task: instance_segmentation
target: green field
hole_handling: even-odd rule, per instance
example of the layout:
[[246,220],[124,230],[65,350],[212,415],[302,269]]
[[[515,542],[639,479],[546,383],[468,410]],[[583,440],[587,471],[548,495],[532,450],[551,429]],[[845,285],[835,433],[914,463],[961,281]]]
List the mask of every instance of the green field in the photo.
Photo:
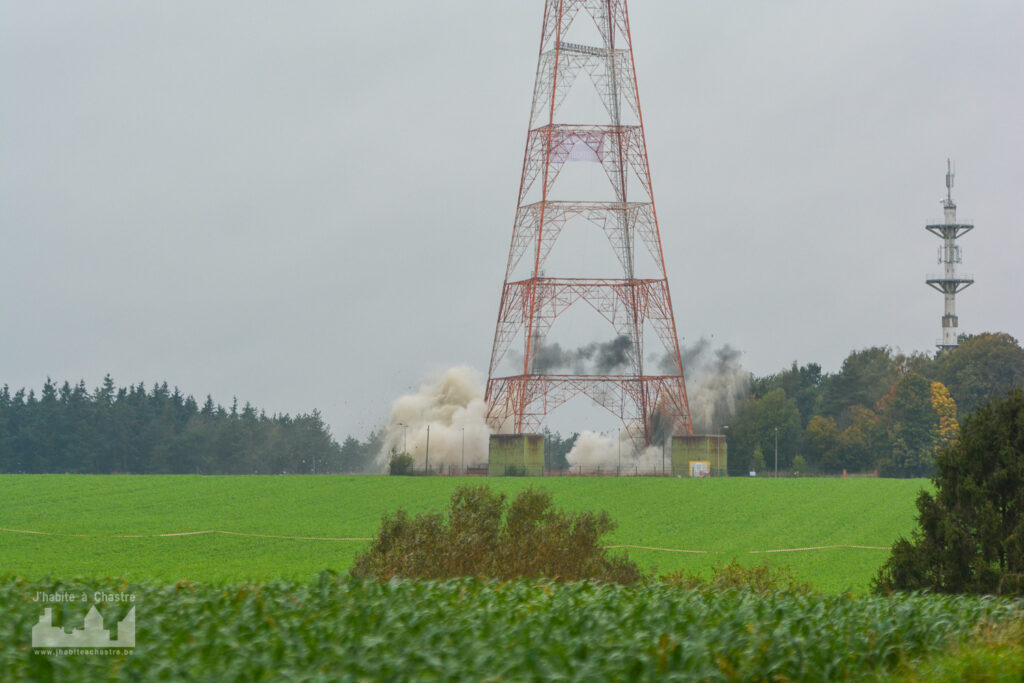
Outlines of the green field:
[[[704,571],[733,559],[745,564],[787,565],[824,592],[864,591],[888,552],[859,546],[885,547],[914,527],[914,499],[927,480],[855,479],[796,479],[546,478],[542,479],[352,476],[152,476],[0,475],[0,572],[21,575],[33,581],[42,577],[122,577],[130,581],[264,581],[282,578],[308,580],[324,568],[344,572],[367,542],[354,539],[373,537],[383,514],[402,507],[412,512],[443,508],[456,485],[482,482],[509,494],[531,484],[551,490],[556,505],[570,509],[606,509],[619,525],[606,543],[664,549],[655,550],[632,548],[625,551],[643,567],[663,573],[682,568]],[[162,536],[206,531],[233,532]]]

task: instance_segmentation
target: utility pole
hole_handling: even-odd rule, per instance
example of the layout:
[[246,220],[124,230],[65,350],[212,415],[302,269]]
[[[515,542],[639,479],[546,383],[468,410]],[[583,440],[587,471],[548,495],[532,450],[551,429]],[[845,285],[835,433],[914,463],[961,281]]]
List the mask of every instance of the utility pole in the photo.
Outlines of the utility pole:
[[774,477],[777,478],[778,474],[778,428],[776,425],[775,430],[775,444],[774,467]]
[[461,464],[463,476],[465,473],[465,429],[463,426],[462,431],[462,443]]
[[429,473],[429,445],[430,425],[427,425],[426,440],[425,466],[426,473]]
[[[717,476],[721,475],[720,459],[721,445],[722,440],[724,437],[723,435],[719,435],[719,437],[716,441],[717,446],[716,451],[716,468]],[[723,426],[722,430],[728,429],[727,426]]]
[[724,436],[726,440],[726,446],[727,444],[727,437],[729,426],[727,425],[723,425],[722,430],[724,432]]

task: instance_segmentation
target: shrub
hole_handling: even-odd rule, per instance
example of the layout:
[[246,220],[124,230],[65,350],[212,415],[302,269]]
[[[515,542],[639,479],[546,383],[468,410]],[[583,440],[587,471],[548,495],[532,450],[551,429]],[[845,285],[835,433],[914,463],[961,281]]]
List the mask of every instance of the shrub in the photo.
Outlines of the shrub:
[[936,459],[935,496],[923,490],[917,498],[919,528],[913,532],[912,541],[901,537],[894,545],[891,555],[874,580],[874,589],[878,592],[925,589],[946,593],[970,593],[1024,595],[1024,390],[1013,390],[1004,399],[991,401],[966,419],[959,440],[942,451]]
[[728,563],[712,569],[712,576],[709,580],[697,574],[682,570],[662,576],[660,582],[673,587],[704,591],[747,590],[763,595],[779,593],[796,594],[809,594],[814,590],[809,582],[799,580],[791,567],[780,567],[774,568],[766,564],[750,567],[741,566],[735,559]]
[[483,485],[458,487],[452,494],[447,516],[432,511],[412,518],[401,508],[393,515],[385,515],[378,537],[367,551],[357,556],[351,571],[355,576],[382,579],[397,577],[440,579],[463,576],[474,576],[503,579],[518,577],[542,577],[570,581],[590,579],[627,584],[635,583],[642,577],[636,565],[625,557],[609,556],[599,540],[616,527],[605,511],[570,513],[553,507],[551,493],[532,487],[521,491],[509,506],[504,496]]
[[760,445],[758,444],[753,452],[750,469],[759,472],[763,472],[765,469],[765,459]]
[[414,474],[414,462],[412,457],[406,453],[397,454],[399,453],[392,452],[389,462],[389,475],[394,475],[409,476]]

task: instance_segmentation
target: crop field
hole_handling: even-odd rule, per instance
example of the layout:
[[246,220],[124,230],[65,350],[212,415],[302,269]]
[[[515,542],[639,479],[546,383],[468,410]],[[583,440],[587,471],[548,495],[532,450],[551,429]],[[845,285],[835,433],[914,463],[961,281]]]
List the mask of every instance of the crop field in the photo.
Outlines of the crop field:
[[743,564],[786,565],[821,591],[864,593],[894,539],[914,526],[914,499],[927,480],[855,479],[796,479],[546,478],[542,479],[354,476],[253,476],[231,477],[170,476],[0,475],[0,571],[36,580],[45,577],[122,577],[129,581],[188,581],[214,582],[308,580],[326,568],[343,573],[376,532],[382,515],[402,507],[413,513],[445,507],[453,487],[463,483],[484,483],[510,495],[530,484],[551,490],[556,506],[575,510],[606,509],[619,526],[605,541],[647,568],[661,574],[683,568],[703,572],[734,559]]
[[[607,542],[660,574],[681,568],[705,572],[730,560],[787,565],[821,592],[692,591],[655,582],[628,587],[585,582],[450,580],[376,582],[351,578],[344,573],[378,527],[381,515],[402,507],[414,513],[444,507],[454,486],[481,479],[374,477],[21,476],[0,477],[0,644],[0,680],[480,680],[818,680],[955,681],[983,670],[990,681],[1019,681],[1024,672],[1020,601],[920,595],[870,598],[866,589],[893,538],[913,527],[914,496],[928,482],[868,479],[722,480],[570,478],[485,480],[508,495],[532,484],[551,490],[556,505],[568,509],[606,509],[620,524]],[[57,628],[81,627],[92,604],[101,609],[103,629],[119,635],[117,622],[134,615],[134,646],[124,650],[74,653],[31,646],[33,629],[49,606]]]
[[[1004,628],[1020,616],[1016,603],[968,597],[907,596],[891,598],[778,594],[766,596],[736,591],[712,594],[653,585],[633,587],[584,583],[564,584],[530,581],[502,583],[463,579],[437,583],[417,581],[363,582],[325,572],[311,581],[216,586],[183,583],[167,586],[90,580],[36,583],[0,579],[0,601],[7,609],[0,625],[0,678],[7,680],[140,680],[459,680],[739,680],[814,681],[861,680],[887,674],[930,670],[927,661],[954,650],[986,628]],[[34,597],[42,591],[123,593],[135,596],[136,644],[131,651],[100,655],[64,655],[27,648],[28,635],[42,610]],[[1001,668],[1007,677],[1020,675],[1020,648],[1009,647],[986,670],[994,681]],[[65,603],[56,614],[60,624],[81,624],[86,606]],[[111,628],[126,610],[126,605],[105,607],[105,627]]]

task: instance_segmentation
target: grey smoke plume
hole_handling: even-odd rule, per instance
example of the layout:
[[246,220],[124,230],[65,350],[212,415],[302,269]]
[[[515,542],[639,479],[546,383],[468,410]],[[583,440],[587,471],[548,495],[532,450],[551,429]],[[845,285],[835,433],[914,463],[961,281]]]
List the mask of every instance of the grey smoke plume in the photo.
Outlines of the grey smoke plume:
[[[707,338],[701,338],[692,345],[679,347],[688,397],[691,419],[695,433],[717,433],[735,416],[736,410],[749,393],[751,373],[743,368],[740,361],[742,353],[727,344],[715,350]],[[674,358],[667,354],[657,360],[659,367],[667,374],[679,374]]]
[[586,374],[589,369],[598,374],[610,374],[614,371],[629,366],[632,343],[630,337],[623,335],[608,342],[592,343],[574,350],[565,350],[557,343],[548,344],[541,347],[534,356],[533,367],[534,371],[543,373],[559,370],[565,370],[575,374]]
[[650,418],[648,431],[649,435],[649,439],[652,444],[662,444],[668,439],[671,434],[673,423],[660,409],[655,409]]

